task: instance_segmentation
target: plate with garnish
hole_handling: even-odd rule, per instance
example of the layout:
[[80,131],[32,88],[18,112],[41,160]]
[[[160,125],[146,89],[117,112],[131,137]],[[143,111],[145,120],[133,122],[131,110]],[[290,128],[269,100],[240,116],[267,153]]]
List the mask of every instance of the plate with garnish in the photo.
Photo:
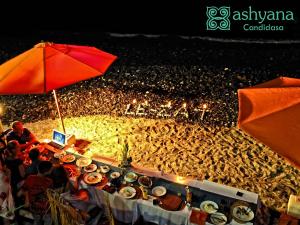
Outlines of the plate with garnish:
[[100,165],[100,171],[103,173],[108,173],[110,171],[110,167],[106,165],[102,165],[101,167]]
[[217,212],[218,208],[217,202],[216,204],[215,202],[208,200],[204,201],[200,204],[200,209],[210,214],[215,213]]
[[232,210],[232,215],[234,219],[238,222],[248,222],[254,219],[254,213],[250,207],[245,205],[237,205],[239,206],[235,206]]
[[227,221],[227,218],[223,213],[217,212],[210,215],[210,221],[215,225],[225,225]]
[[92,163],[92,159],[87,158],[83,157],[81,158],[80,158],[76,161],[76,165],[79,167],[85,167],[91,164]]
[[118,172],[112,172],[110,175],[111,178],[114,179],[119,178],[120,177],[120,173]]
[[133,172],[130,172],[126,174],[124,178],[125,181],[131,183],[131,182],[135,182],[137,180],[138,176],[138,175]]
[[84,166],[84,171],[90,173],[88,172],[93,172],[97,170],[97,165],[95,164],[91,164],[89,165],[85,167]]
[[157,186],[152,189],[152,194],[157,197],[160,197],[165,195],[167,191],[165,187],[161,186]]
[[126,198],[130,199],[128,198],[132,198],[136,195],[136,191],[133,187],[127,186],[125,188],[124,186],[121,190],[120,188],[119,194],[123,197]]
[[148,188],[150,188],[152,186],[152,182],[151,178],[150,178],[146,176],[140,176],[138,179],[138,183],[142,186]]
[[84,176],[83,181],[84,179],[85,183],[90,184],[96,184],[100,182],[101,182],[102,178],[102,175],[100,173],[96,172],[90,172],[92,173],[88,173]]
[[64,156],[60,158],[61,161],[65,163],[70,163],[74,161],[75,161],[76,157],[75,156],[71,154],[66,154],[68,155],[64,155]]

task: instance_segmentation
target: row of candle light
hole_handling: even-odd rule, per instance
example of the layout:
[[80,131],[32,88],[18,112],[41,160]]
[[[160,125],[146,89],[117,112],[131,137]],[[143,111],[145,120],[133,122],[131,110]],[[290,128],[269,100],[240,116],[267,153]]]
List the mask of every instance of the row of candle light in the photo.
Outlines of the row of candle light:
[[[144,111],[144,110],[141,106],[141,105],[146,106],[150,105],[146,99],[143,103],[139,104],[138,105],[135,115],[136,114],[144,115],[145,114],[138,111]],[[202,111],[200,119],[203,120],[205,112],[207,111],[208,107],[208,105],[207,104],[203,104],[202,107],[202,109],[196,109],[193,111]],[[169,101],[167,105],[162,105],[159,107],[164,108],[171,108],[171,101]],[[127,104],[126,111],[125,109],[125,114],[135,114],[133,113],[128,113],[128,111],[130,108],[131,104]],[[187,107],[187,103],[183,103],[182,107],[185,111]],[[137,100],[135,99],[133,99],[132,104],[137,104]]]

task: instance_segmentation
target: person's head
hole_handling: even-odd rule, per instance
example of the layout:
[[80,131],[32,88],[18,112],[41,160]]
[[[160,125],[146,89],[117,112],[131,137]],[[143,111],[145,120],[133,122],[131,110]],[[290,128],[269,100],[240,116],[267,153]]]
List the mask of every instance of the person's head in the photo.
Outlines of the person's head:
[[12,128],[14,132],[20,135],[23,133],[23,128],[24,130],[23,123],[19,121],[14,121],[12,124]]
[[52,165],[53,164],[49,161],[42,161],[38,164],[38,168],[37,168],[39,173],[43,175],[46,175],[51,173]]
[[34,148],[30,150],[29,154],[29,158],[33,161],[34,161],[38,160],[40,153],[38,149],[36,148]]
[[16,156],[19,150],[20,150],[20,146],[18,142],[19,141],[13,140],[12,140],[7,143],[7,147],[6,147],[9,154],[9,155]]

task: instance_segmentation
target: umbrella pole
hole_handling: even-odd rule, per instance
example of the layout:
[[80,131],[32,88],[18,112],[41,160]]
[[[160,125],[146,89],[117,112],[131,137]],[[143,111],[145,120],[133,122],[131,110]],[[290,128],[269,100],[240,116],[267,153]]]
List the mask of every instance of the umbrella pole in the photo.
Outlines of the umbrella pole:
[[57,109],[59,117],[61,121],[63,129],[63,132],[66,134],[65,128],[62,116],[61,115],[59,106],[56,94],[56,92],[57,91],[53,90],[53,93]]

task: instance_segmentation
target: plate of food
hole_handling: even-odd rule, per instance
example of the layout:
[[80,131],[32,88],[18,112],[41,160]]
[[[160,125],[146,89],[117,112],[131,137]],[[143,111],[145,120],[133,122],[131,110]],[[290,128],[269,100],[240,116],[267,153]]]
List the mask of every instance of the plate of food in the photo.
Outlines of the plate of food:
[[130,199],[128,198],[133,198],[136,194],[136,190],[132,187],[128,186],[121,188],[119,192],[119,193],[122,197],[126,198]]
[[225,225],[227,221],[227,218],[223,213],[217,212],[210,215],[210,221],[215,225]]
[[211,213],[216,213],[218,209],[218,207],[217,203],[213,202],[214,201],[206,200],[208,201],[203,201],[200,205],[200,209],[206,212],[206,213],[213,214]]
[[64,156],[60,158],[62,162],[66,163],[70,163],[74,161],[75,161],[76,157],[74,155],[70,154],[68,154],[64,155]]
[[150,178],[146,176],[140,176],[138,179],[138,183],[142,186],[148,188],[150,188],[152,186],[152,182],[151,178]]
[[83,157],[81,158],[80,158],[76,161],[76,165],[79,167],[85,167],[91,164],[92,163],[92,159],[87,158]]
[[112,172],[110,175],[111,178],[114,179],[119,178],[120,177],[120,173],[118,172]]
[[138,176],[138,175],[133,172],[130,172],[125,175],[124,180],[127,182],[131,182],[129,183],[134,182],[137,180]]
[[96,172],[90,172],[92,173],[88,173],[84,176],[83,181],[84,179],[85,183],[90,184],[96,184],[100,182],[101,182],[102,178],[102,175],[100,173]]
[[235,206],[232,210],[232,215],[234,219],[238,222],[247,222],[251,221],[254,217],[254,213],[250,207],[245,205],[237,205],[239,206]]
[[63,165],[63,166],[66,171],[68,175],[68,177],[79,177],[81,173],[79,168],[76,166],[72,164],[67,164]]
[[167,191],[165,187],[161,186],[157,186],[152,189],[152,194],[157,197],[160,197],[165,195]]
[[100,166],[100,171],[103,173],[108,173],[110,171],[110,167],[106,165],[102,165],[104,166]]
[[84,166],[84,171],[90,173],[88,172],[93,172],[97,170],[97,165],[95,164],[91,164],[89,165],[85,167]]

